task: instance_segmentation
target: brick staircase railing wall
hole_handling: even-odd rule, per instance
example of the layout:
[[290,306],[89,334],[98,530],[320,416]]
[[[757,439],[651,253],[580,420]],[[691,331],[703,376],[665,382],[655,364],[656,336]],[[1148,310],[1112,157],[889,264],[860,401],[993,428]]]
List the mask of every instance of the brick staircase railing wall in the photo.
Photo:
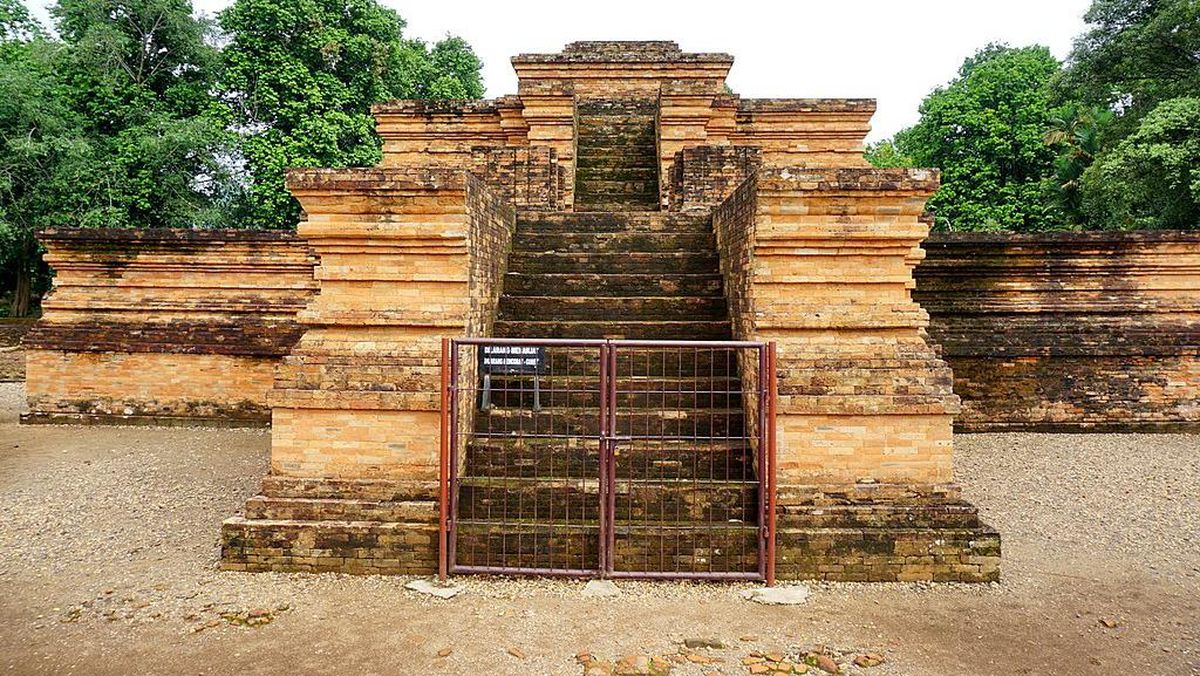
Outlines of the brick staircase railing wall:
[[44,315],[25,338],[29,422],[205,422],[222,425],[267,424],[271,415],[265,399],[272,386],[274,366],[301,336],[296,314],[317,290],[313,275],[315,258],[305,243],[293,234],[243,231],[137,230],[59,230],[40,233],[39,239],[48,250],[47,260],[55,272],[54,291],[43,301]]
[[964,401],[956,423],[959,430],[1164,431],[1200,429],[1200,232],[1119,233],[1098,232],[1036,235],[974,234],[936,234],[926,242],[927,258],[917,270],[916,298],[931,315],[930,337],[942,346],[955,378],[954,390]]

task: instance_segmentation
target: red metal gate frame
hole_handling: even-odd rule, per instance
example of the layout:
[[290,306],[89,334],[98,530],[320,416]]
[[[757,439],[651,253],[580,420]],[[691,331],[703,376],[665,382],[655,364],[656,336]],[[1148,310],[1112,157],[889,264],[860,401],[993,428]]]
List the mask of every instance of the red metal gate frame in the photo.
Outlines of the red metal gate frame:
[[[443,338],[441,360],[441,425],[439,471],[439,543],[438,574],[443,581],[450,573],[524,574],[669,579],[760,579],[771,585],[775,584],[776,534],[776,426],[777,372],[775,343],[744,341],[657,341],[475,338]],[[759,564],[757,573],[616,571],[613,560],[616,469],[614,452],[623,438],[616,434],[616,357],[621,348],[756,349],[759,359],[759,467],[761,472],[759,498]],[[600,505],[599,516],[600,548],[596,570],[560,571],[495,568],[479,569],[455,566],[455,523],[457,516],[457,427],[454,422],[458,407],[459,346],[522,345],[552,347],[596,347],[600,362],[599,449]]]

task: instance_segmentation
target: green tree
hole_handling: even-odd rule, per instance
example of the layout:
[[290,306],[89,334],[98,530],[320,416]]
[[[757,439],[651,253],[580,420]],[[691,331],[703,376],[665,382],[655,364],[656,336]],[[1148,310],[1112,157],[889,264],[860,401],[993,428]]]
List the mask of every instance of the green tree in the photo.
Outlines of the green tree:
[[1043,140],[1055,114],[1050,103],[1050,82],[1061,66],[1044,46],[1013,48],[1002,45],[989,45],[965,61],[955,81],[933,91],[922,103],[919,124],[899,133],[894,141],[898,155],[910,158],[917,165],[942,169],[942,187],[927,206],[935,218],[935,227],[948,230],[1037,231],[1059,227],[1062,217],[1046,193],[1046,177],[1053,173],[1056,152]]
[[893,140],[884,140],[868,145],[863,155],[871,165],[878,168],[899,168],[916,166],[913,159],[900,151]]
[[1165,229],[1200,229],[1200,98],[1182,97],[1162,102],[1143,119],[1136,130],[1099,159],[1084,173],[1084,207],[1094,225],[1107,228],[1130,229],[1150,228]]
[[70,108],[69,98],[55,78],[53,66],[61,47],[46,40],[41,29],[19,2],[0,1],[0,285],[10,296],[6,313],[23,317],[31,312],[34,296],[48,285],[48,272],[40,260],[35,228],[71,222],[80,205],[73,187],[88,174],[90,148],[78,133],[79,121]]
[[1120,136],[1133,132],[1139,121],[1161,102],[1178,97],[1193,95],[1200,90],[1200,3],[1195,0],[1095,0],[1085,16],[1090,29],[1077,39],[1065,70],[1055,86],[1061,101],[1079,100],[1120,111]]
[[101,160],[94,166],[91,180],[79,186],[89,197],[77,224],[84,227],[190,227],[219,221],[218,208],[229,179],[226,158],[230,147],[227,110],[212,95],[219,55],[208,42],[210,23],[193,16],[190,0],[61,0],[50,9],[66,47],[55,69],[80,120],[82,131]]
[[27,7],[19,0],[0,0],[0,46],[7,50],[28,42],[36,38],[46,37],[43,28],[32,16]]
[[1111,125],[1114,114],[1104,107],[1069,104],[1063,107],[1051,121],[1051,128],[1045,135],[1045,142],[1058,151],[1054,166],[1054,172],[1050,180],[1050,191],[1055,197],[1070,225],[1081,226],[1087,223],[1087,218],[1083,208],[1082,176],[1102,150],[1105,134]]
[[374,0],[238,0],[220,14],[220,23],[231,39],[224,51],[225,73],[223,89],[242,133],[241,150],[248,173],[248,186],[238,220],[251,227],[274,228],[293,227],[299,219],[300,207],[285,189],[286,170],[291,167],[335,167],[373,165],[380,159],[380,145],[370,113],[372,103],[398,98],[476,98],[483,95],[479,60],[464,41],[449,37],[430,48],[423,42],[403,38],[404,20]]

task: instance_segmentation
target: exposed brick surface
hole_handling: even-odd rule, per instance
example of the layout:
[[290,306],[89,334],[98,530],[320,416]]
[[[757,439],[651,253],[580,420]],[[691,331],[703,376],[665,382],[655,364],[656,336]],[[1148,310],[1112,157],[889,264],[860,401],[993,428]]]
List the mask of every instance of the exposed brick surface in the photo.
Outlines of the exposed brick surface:
[[38,236],[48,250],[47,261],[56,271],[53,291],[43,303],[44,316],[25,337],[29,422],[185,422],[263,424],[270,418],[267,400],[275,361],[290,350],[302,332],[294,317],[316,290],[313,274],[315,259],[307,246],[292,234],[248,231],[128,230],[47,230]]
[[0,382],[20,381],[25,379],[25,361],[24,354],[21,344],[23,338],[33,325],[34,319],[6,319],[0,318]]
[[762,165],[762,150],[755,146],[699,146],[682,150],[676,153],[670,172],[669,208],[673,211],[708,210],[720,205]]
[[955,390],[963,400],[963,411],[955,423],[963,430],[1171,431],[1200,429],[1200,235],[1193,233],[1073,233],[1045,235],[940,234],[925,244],[930,255],[917,271],[917,297],[931,315],[930,336],[941,345],[954,371]]

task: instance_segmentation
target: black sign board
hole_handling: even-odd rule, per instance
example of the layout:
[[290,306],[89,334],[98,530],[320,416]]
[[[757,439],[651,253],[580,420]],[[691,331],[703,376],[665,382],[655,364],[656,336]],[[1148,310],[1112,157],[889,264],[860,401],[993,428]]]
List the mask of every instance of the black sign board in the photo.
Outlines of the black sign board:
[[547,364],[545,346],[504,345],[481,345],[479,351],[479,362],[480,370],[484,373],[532,373],[537,374],[546,372]]

